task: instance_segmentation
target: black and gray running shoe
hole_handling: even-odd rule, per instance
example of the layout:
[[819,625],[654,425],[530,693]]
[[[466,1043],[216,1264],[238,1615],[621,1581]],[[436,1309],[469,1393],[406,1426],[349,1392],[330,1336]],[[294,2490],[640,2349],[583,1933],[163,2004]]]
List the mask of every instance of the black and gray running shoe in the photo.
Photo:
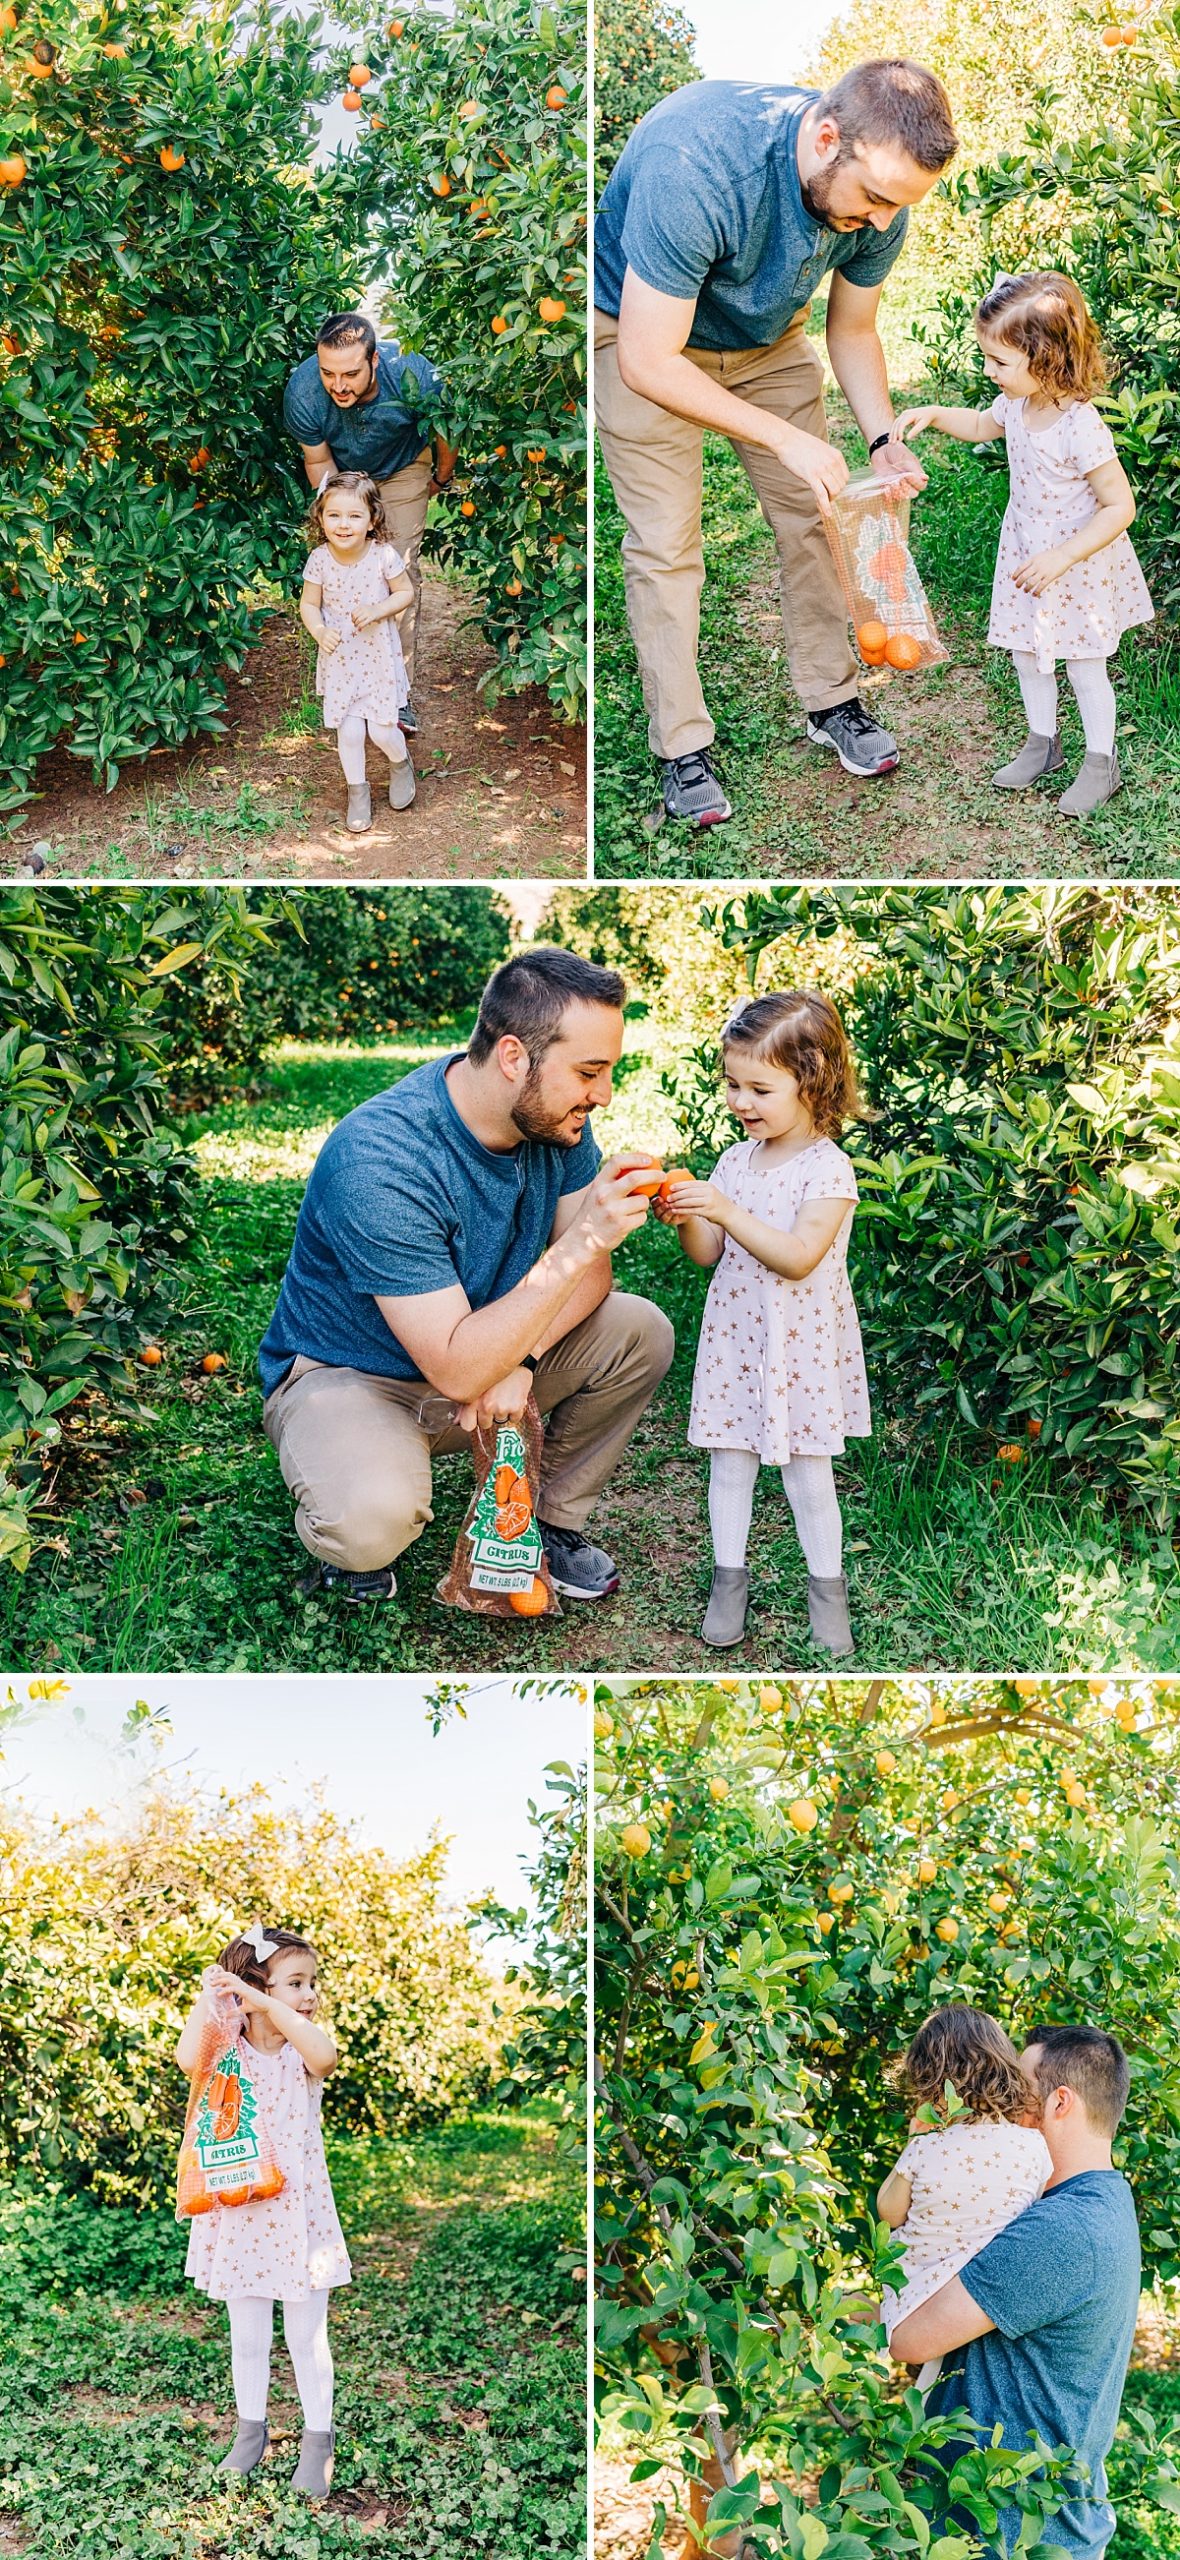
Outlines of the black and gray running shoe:
[[578,1532],[553,1525],[537,1519],[554,1589],[563,1598],[585,1601],[599,1600],[618,1590],[621,1578],[613,1559]]
[[899,763],[899,752],[896,739],[874,721],[856,695],[826,710],[808,714],[806,734],[810,741],[834,749],[845,772],[860,777],[875,777],[893,771]]
[[334,1592],[343,1604],[350,1607],[362,1607],[392,1599],[396,1592],[396,1580],[392,1567],[363,1571],[354,1571],[321,1561],[317,1573],[313,1570],[300,1587],[307,1592],[318,1590]]
[[670,816],[701,826],[717,825],[732,816],[731,806],[714,770],[711,752],[703,748],[663,762],[663,795],[665,808]]
[[407,697],[406,701],[401,707],[398,717],[398,726],[406,736],[417,734],[419,725],[415,709],[411,698]]

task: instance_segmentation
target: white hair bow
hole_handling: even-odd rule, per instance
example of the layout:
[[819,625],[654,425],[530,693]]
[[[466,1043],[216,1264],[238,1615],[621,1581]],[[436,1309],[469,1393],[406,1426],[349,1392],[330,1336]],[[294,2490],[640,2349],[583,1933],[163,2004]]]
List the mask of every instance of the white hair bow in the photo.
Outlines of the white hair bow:
[[1015,276],[1003,271],[997,271],[988,290],[989,294],[1010,283],[1016,281]]
[[279,1952],[278,1945],[267,1938],[260,1924],[255,1924],[252,1929],[242,1931],[242,1941],[251,1947],[260,1965]]

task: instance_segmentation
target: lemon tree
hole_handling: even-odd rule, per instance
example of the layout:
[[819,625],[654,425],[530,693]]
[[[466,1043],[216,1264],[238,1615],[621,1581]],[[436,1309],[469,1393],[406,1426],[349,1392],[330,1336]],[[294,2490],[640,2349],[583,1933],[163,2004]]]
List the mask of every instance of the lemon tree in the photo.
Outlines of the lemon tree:
[[[1025,2552],[1052,2545],[1056,2471],[1029,2455],[986,2445],[956,2462],[950,2492],[975,2534],[941,2535],[930,2457],[956,2431],[889,2370],[875,2308],[894,2244],[873,2218],[875,2189],[906,2138],[890,2067],[932,2007],[958,1998],[990,2010],[1019,2042],[1047,2020],[1096,2019],[1116,2031],[1132,2056],[1133,2098],[1116,2156],[1135,2186],[1150,2278],[1180,2272],[1180,2099],[1174,2059],[1179,2021],[1180,1687],[1106,1683],[737,1681],[613,1684],[598,1693],[597,1982],[599,2394],[608,2419],[634,2444],[638,2481],[671,2463],[689,2483],[706,2538],[739,2532],[747,2548],[796,2560],[931,2560],[996,2550],[996,2507],[1022,2508]],[[1144,2413],[1120,2445],[1120,2471],[1136,2498],[1175,2499],[1174,2444]]]

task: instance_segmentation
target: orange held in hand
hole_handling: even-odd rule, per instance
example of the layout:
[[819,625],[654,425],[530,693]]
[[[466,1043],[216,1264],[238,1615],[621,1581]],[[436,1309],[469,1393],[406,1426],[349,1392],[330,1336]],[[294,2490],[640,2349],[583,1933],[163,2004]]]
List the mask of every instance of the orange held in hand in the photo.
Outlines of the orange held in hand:
[[528,1590],[510,1592],[509,1599],[511,1608],[518,1615],[530,1617],[545,1613],[549,1605],[547,1587],[542,1577],[537,1576]]
[[874,665],[884,661],[888,635],[886,628],[880,621],[870,620],[861,625],[857,632],[857,644],[862,657],[867,664]]
[[634,1178],[634,1173],[642,1169],[637,1167],[627,1176],[629,1188],[634,1195],[653,1198],[659,1194],[664,1178],[664,1169],[656,1157],[648,1157],[645,1162],[652,1167],[651,1179],[639,1180]]
[[689,1170],[682,1168],[674,1168],[666,1172],[659,1187],[659,1197],[666,1202],[672,1190],[680,1184],[693,1181],[695,1177]]
[[903,671],[912,671],[918,668],[922,661],[922,651],[920,643],[909,633],[900,632],[890,634],[886,642],[884,655],[887,663],[896,669]]

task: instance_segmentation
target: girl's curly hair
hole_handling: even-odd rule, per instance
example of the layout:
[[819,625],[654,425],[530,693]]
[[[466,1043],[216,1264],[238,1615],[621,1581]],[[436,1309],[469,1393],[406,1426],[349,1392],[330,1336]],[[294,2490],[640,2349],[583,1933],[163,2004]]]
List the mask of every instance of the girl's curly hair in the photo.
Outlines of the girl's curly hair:
[[1106,383],[1106,370],[1098,331],[1081,294],[1072,280],[1057,271],[1037,271],[999,278],[982,300],[975,314],[976,328],[1023,352],[1038,386],[1053,399],[1090,400]]
[[828,997],[815,991],[768,992],[739,1006],[724,1025],[720,1043],[723,1054],[731,1047],[740,1047],[795,1076],[801,1098],[810,1111],[819,1135],[838,1135],[846,1118],[875,1118],[860,1098],[851,1050],[840,1017]]
[[295,1951],[315,1957],[316,1951],[303,1935],[267,1924],[264,1933],[274,1948],[274,1955],[260,1962],[249,1938],[237,1937],[229,1943],[217,1961],[222,1968],[239,1976],[256,1989],[268,1990],[269,1967],[276,1956]]
[[974,2120],[1026,2123],[1037,2119],[1036,2098],[1020,2067],[1015,2048],[998,2023],[986,2013],[964,2004],[953,2004],[935,2011],[917,2032],[896,2072],[913,2114],[926,2105],[945,2117],[947,2083]]
[[325,499],[335,492],[343,489],[356,492],[365,498],[369,513],[368,540],[388,540],[388,530],[383,503],[378,485],[369,474],[356,470],[334,472],[317,493],[308,515],[308,533],[313,545],[324,542],[323,507]]

